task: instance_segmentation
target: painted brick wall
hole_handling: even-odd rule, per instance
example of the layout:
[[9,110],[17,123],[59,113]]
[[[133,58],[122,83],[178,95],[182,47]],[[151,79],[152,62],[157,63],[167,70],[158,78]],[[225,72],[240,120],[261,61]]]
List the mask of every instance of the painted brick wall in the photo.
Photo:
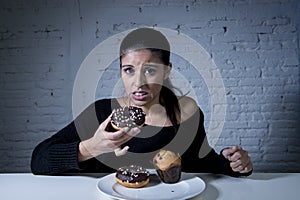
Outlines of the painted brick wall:
[[[127,30],[142,26],[160,27],[174,30],[181,34],[185,34],[203,46],[217,65],[220,75],[212,73],[213,78],[222,78],[226,92],[227,109],[224,126],[220,138],[211,138],[217,141],[215,148],[218,152],[225,147],[233,145],[241,145],[249,151],[254,163],[255,171],[275,172],[300,171],[299,98],[299,4],[297,0],[225,0],[186,1],[180,0],[154,0],[109,1],[93,0],[89,1],[73,0],[64,1],[54,0],[12,0],[8,1],[0,1],[0,151],[0,172],[30,172],[30,159],[32,150],[37,143],[53,134],[72,120],[72,93],[75,76],[82,62],[93,48],[111,36]],[[187,62],[181,60],[174,55],[174,68],[184,75],[195,92],[198,102],[206,116],[205,127],[210,123],[211,110],[210,98],[204,81],[193,73],[193,67]],[[105,77],[98,87],[96,98],[111,97],[111,83],[118,80],[118,69],[113,67],[105,70]]]

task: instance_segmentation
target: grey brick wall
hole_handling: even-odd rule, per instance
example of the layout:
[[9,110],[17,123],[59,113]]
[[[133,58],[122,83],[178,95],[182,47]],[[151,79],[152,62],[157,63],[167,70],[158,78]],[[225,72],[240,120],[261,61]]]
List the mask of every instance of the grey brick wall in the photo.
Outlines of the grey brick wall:
[[[219,70],[223,80],[226,92],[227,108],[225,121],[222,133],[214,148],[218,151],[225,147],[233,145],[241,145],[249,151],[254,163],[255,171],[273,172],[300,171],[299,94],[299,34],[300,8],[297,0],[228,0],[224,1],[214,0],[193,1],[173,0],[154,0],[108,1],[94,0],[90,1],[70,0],[66,1],[50,0],[43,1],[17,0],[0,0],[0,157],[0,172],[30,172],[30,159],[32,150],[37,143],[52,135],[72,120],[72,93],[75,76],[84,59],[95,46],[111,36],[130,29],[142,26],[155,26],[175,30],[180,34],[185,34],[199,43],[211,55]],[[188,79],[196,94],[198,102],[206,116],[206,127],[208,126],[211,114],[210,98],[205,83],[195,75],[191,66],[174,55],[174,67]],[[111,96],[111,86],[109,82],[116,81],[118,70],[113,68],[106,70],[105,80],[98,87],[96,98]]]

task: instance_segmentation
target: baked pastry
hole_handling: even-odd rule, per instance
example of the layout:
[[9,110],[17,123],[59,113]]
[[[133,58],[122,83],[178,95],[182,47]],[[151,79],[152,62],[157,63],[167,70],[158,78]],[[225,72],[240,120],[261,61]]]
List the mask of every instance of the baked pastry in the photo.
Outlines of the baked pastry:
[[175,154],[174,152],[167,150],[161,150],[154,156],[153,161],[153,163],[158,174],[158,175],[163,182],[168,183],[175,183],[179,181],[181,177],[181,160],[180,156]]
[[124,127],[134,128],[135,127],[141,127],[143,126],[145,122],[145,118],[146,114],[144,112],[141,108],[133,106],[126,106],[114,110],[111,117],[111,123],[112,127],[116,130],[119,130]]
[[136,165],[128,165],[130,166],[125,166],[118,168],[116,174],[115,178],[118,183],[126,187],[134,188],[138,188],[143,187],[149,183],[149,177],[150,175],[148,171],[144,168],[140,166]]

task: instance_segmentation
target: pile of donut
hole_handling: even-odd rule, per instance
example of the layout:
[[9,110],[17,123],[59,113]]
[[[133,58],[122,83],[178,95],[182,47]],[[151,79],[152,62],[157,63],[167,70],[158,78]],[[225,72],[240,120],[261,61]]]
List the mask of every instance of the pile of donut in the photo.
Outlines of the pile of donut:
[[[153,164],[155,168],[160,179],[165,183],[175,183],[179,181],[181,177],[181,160],[180,156],[171,151],[167,150],[161,150],[153,157]],[[111,117],[111,125],[115,130],[119,130],[123,127],[128,127],[132,128],[135,127],[142,127],[145,122],[145,117],[146,115],[142,109],[134,106],[126,106],[114,110]],[[146,186],[149,182],[150,174],[148,170],[141,166],[136,165],[132,164],[133,165],[124,166],[117,169],[115,177],[116,181],[120,184],[126,187],[134,188],[138,188]]]

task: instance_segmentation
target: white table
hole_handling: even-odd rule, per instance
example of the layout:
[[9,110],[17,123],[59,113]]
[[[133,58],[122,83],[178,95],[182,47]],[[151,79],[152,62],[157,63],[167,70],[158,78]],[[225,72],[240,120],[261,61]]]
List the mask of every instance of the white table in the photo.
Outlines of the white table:
[[[5,200],[64,200],[68,199],[73,200],[98,200],[107,199],[98,191],[96,185],[100,178],[106,174],[58,176],[38,176],[27,173],[21,173],[17,174],[13,174],[0,174],[0,199]],[[279,199],[300,199],[300,173],[255,173],[250,176],[245,178],[234,178],[226,176],[207,174],[188,174],[188,176],[197,176],[203,179],[206,184],[205,190],[199,195],[193,198],[193,200],[200,199],[210,200],[211,199],[239,200],[254,199],[270,199],[274,200]]]

